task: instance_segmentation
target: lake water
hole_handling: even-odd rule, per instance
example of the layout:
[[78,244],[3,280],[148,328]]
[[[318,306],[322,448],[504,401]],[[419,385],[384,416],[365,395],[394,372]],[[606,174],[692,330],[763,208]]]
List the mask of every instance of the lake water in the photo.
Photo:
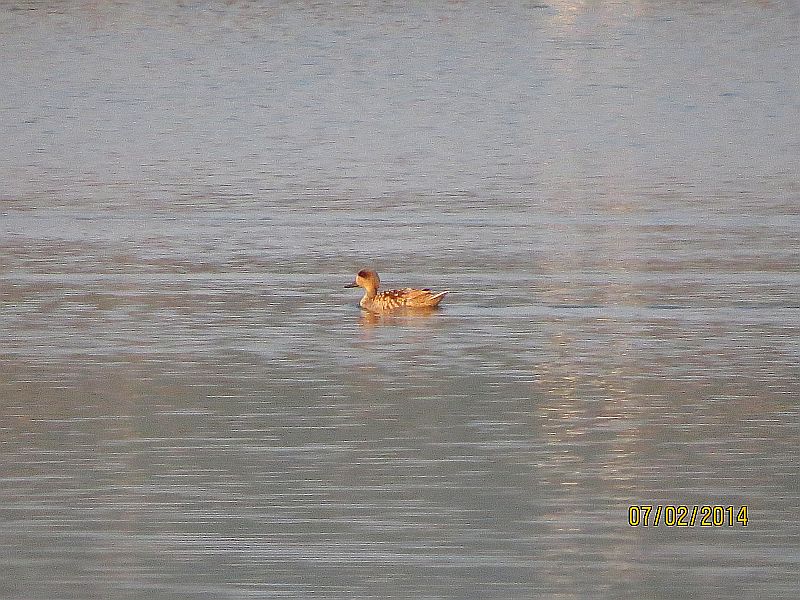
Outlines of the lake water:
[[[53,2],[4,2],[0,12],[0,595],[10,599],[226,598],[797,598],[800,578],[800,6],[791,0],[463,2]],[[342,288],[364,266],[378,269],[387,287],[419,286],[453,290],[438,313],[427,317],[368,318],[357,307],[359,292]],[[630,505],[747,507],[747,521],[713,527],[629,526]]]

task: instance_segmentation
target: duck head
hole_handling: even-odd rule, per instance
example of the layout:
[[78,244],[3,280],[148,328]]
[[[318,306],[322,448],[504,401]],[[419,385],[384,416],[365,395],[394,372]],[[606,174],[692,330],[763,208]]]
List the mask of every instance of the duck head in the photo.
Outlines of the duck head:
[[355,281],[344,286],[346,288],[352,288],[359,287],[364,288],[369,295],[374,295],[377,291],[380,284],[380,280],[377,272],[370,270],[360,270],[356,276]]

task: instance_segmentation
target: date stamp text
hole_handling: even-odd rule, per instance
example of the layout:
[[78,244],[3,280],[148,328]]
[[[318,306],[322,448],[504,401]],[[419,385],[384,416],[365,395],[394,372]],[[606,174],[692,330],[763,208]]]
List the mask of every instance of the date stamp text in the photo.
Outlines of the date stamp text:
[[632,527],[656,527],[660,526],[671,527],[732,527],[737,526],[746,527],[748,523],[748,506],[718,505],[644,505],[632,505],[628,507],[628,524]]

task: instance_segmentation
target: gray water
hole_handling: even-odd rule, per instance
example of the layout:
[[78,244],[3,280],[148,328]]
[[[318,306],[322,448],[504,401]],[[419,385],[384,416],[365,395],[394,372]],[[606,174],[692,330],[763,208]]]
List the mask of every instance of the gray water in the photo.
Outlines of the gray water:
[[[421,3],[130,2],[5,2],[0,10],[0,597],[14,599],[103,598],[796,598],[800,583],[800,294],[800,8],[795,1],[586,1]],[[427,317],[370,318],[359,311],[357,291],[342,289],[363,266],[377,268],[388,287],[418,286],[452,290],[439,312]],[[748,506],[748,522],[714,527],[628,526],[628,506],[642,504]]]

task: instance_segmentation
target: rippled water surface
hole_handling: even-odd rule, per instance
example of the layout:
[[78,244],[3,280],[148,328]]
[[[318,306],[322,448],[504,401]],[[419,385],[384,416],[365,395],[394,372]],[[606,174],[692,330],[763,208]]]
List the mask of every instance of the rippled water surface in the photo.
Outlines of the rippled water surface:
[[[800,383],[800,61],[796,2],[597,1],[403,3],[131,2],[5,2],[0,9],[0,446],[0,598],[796,598],[800,583]],[[426,317],[369,318],[357,308],[358,292],[342,288],[365,265],[378,269],[386,286],[452,289],[440,312]],[[628,526],[629,505],[747,506],[749,521],[716,527]]]

